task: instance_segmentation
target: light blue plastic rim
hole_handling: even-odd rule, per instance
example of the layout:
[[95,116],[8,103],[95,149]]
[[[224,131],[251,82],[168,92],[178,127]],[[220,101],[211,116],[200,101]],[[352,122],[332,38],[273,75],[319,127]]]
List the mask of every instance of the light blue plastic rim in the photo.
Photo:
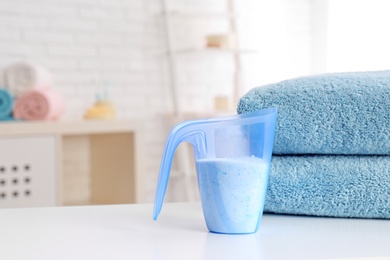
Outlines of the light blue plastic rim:
[[196,120],[188,121],[178,124],[179,125],[184,124],[189,125],[201,123],[204,124],[210,123],[214,123],[216,128],[222,126],[240,124],[240,125],[251,124],[259,122],[266,121],[269,117],[273,117],[277,113],[277,109],[275,108],[267,108],[259,110],[255,111],[241,114],[226,116],[222,116],[222,117],[199,120]]

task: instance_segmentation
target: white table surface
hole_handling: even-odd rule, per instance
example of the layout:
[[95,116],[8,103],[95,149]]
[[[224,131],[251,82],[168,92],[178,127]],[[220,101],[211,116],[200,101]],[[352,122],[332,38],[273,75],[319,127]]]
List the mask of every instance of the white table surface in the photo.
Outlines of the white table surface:
[[380,220],[327,218],[277,215],[264,215],[259,232],[255,234],[245,235],[223,235],[210,233],[206,230],[200,203],[165,203],[161,215],[155,223],[152,219],[152,204],[146,204],[42,208],[16,209],[0,209],[0,259],[38,259],[42,260],[71,259],[213,259],[363,259],[390,259],[390,220]]

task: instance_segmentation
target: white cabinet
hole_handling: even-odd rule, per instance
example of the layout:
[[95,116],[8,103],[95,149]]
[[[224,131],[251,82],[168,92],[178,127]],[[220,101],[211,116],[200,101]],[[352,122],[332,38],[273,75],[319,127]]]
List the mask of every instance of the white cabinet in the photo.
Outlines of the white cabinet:
[[64,171],[63,167],[64,159],[71,157],[65,155],[64,147],[67,142],[72,141],[74,137],[87,138],[89,154],[86,163],[90,170],[88,174],[89,182],[89,200],[84,204],[123,204],[141,202],[145,202],[144,163],[142,122],[136,121],[97,121],[65,122],[4,122],[0,124],[0,208],[11,207],[30,207],[64,205]]
[[23,207],[56,206],[58,197],[57,192],[58,188],[57,163],[56,159],[57,149],[57,145],[55,136],[51,135],[44,136],[24,137],[16,137],[0,138],[0,207]]

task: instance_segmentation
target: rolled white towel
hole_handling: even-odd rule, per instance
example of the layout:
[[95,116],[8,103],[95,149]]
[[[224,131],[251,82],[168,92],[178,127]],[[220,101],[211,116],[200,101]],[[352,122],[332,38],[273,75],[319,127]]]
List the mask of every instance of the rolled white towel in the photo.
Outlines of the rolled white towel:
[[2,81],[2,85],[7,89],[13,94],[17,96],[26,91],[37,88],[51,88],[53,84],[53,79],[51,75],[47,70],[40,66],[30,62],[24,61],[20,61],[11,64],[3,68],[1,75]]

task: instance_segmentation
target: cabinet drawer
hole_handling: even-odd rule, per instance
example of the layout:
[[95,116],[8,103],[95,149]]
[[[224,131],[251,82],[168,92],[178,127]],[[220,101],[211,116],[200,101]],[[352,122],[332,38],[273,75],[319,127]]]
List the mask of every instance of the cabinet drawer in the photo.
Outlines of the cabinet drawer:
[[57,185],[56,166],[56,155],[57,153],[55,136],[47,135],[43,136],[23,137],[14,137],[0,138],[0,208],[13,207],[25,207],[56,206]]

